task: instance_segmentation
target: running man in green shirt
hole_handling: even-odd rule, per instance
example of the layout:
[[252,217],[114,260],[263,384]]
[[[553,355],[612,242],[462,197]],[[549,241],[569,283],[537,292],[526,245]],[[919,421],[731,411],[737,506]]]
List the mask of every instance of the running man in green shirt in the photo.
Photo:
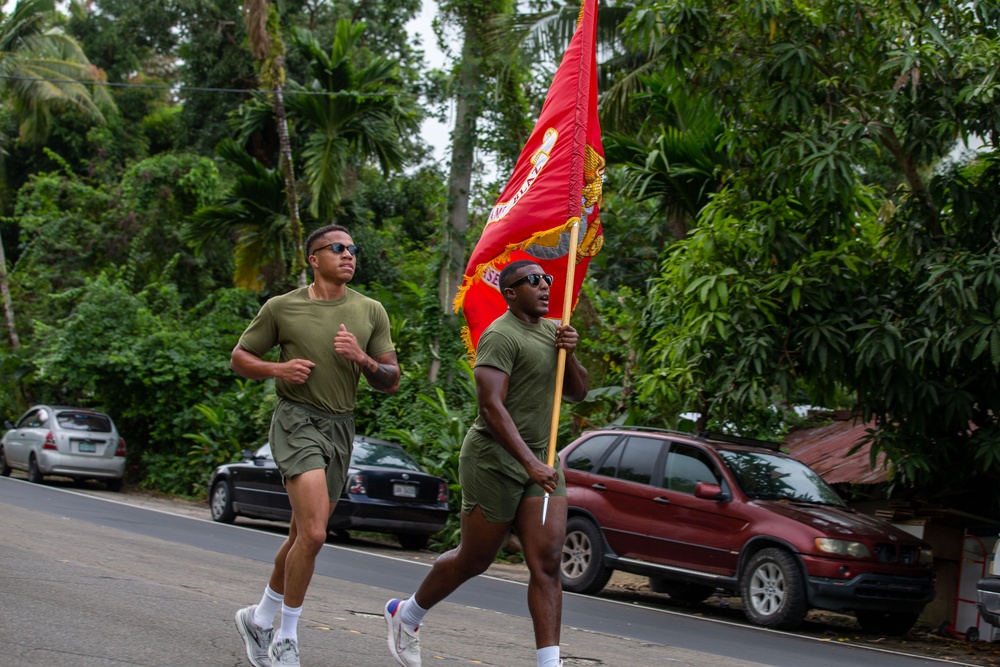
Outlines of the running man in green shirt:
[[[546,464],[555,388],[558,348],[567,350],[563,397],[576,403],[587,397],[588,373],[573,353],[579,340],[576,330],[544,318],[548,311],[552,278],[534,261],[520,260],[509,264],[500,273],[499,286],[509,309],[484,331],[477,346],[474,372],[479,412],[462,445],[459,469],[463,497],[460,546],[439,557],[413,596],[406,600],[391,599],[384,608],[390,652],[398,664],[407,667],[421,666],[418,630],[426,613],[469,579],[485,571],[494,560],[512,526],[520,539],[529,571],[528,604],[533,623],[538,667],[558,667],[562,601],[560,567],[568,508],[563,472]],[[544,493],[552,494],[545,524],[541,522]]]
[[[230,363],[233,370],[247,379],[274,378],[278,398],[269,433],[272,454],[283,479],[293,511],[287,538],[277,552],[269,582],[259,604],[241,609],[236,613],[236,624],[245,644],[248,658],[255,667],[299,667],[297,624],[317,555],[326,540],[328,520],[345,485],[355,432],[353,413],[361,374],[374,389],[391,394],[399,389],[400,371],[390,334],[389,319],[382,304],[347,287],[355,272],[358,249],[345,228],[330,224],[311,233],[305,245],[315,278],[312,284],[266,301],[233,350]],[[280,350],[277,363],[262,359],[275,346]],[[272,637],[274,616],[281,610],[281,622],[277,637]]]

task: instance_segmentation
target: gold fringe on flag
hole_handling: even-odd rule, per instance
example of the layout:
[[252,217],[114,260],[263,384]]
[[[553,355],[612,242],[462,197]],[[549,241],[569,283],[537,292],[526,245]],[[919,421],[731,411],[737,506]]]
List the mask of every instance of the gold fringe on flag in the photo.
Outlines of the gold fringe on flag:
[[[458,312],[462,306],[466,292],[473,283],[480,280],[488,267],[495,263],[506,264],[513,252],[520,249],[525,249],[538,242],[539,239],[547,237],[557,233],[561,234],[566,231],[580,219],[575,216],[562,226],[543,231],[537,232],[526,240],[518,243],[508,245],[502,253],[488,262],[478,265],[472,275],[464,275],[462,284],[458,289],[456,296],[453,302],[453,311]],[[577,261],[580,259],[578,251]]]
[[[579,221],[579,217],[572,217],[563,225],[534,233],[527,239],[518,243],[508,245],[498,256],[489,261],[478,265],[471,275],[464,275],[453,302],[453,311],[457,313],[463,305],[468,290],[477,282],[481,280],[486,270],[492,265],[508,263],[512,253],[518,250],[524,250],[537,243],[542,239],[567,232]],[[593,238],[596,234],[596,226],[591,225],[588,229],[584,242],[580,243],[575,260],[578,264],[584,257],[595,255],[603,245],[601,237]],[[473,366],[475,359],[475,350],[472,344],[470,328],[464,325],[460,333]]]

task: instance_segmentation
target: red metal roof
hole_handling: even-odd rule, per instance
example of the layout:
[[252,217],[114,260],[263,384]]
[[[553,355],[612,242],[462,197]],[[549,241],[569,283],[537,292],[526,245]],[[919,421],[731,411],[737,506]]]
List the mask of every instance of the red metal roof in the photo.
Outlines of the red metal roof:
[[852,454],[847,455],[865,434],[866,424],[849,421],[833,421],[823,426],[797,430],[787,435],[786,446],[790,455],[811,467],[829,484],[875,484],[887,481],[887,475],[884,466],[885,457],[881,454],[877,457],[874,471],[872,467],[869,446],[865,445]]

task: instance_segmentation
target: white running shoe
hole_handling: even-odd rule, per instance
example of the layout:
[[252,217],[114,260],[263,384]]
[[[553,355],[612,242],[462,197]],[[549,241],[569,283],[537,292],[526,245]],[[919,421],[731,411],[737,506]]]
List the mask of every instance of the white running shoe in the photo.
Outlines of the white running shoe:
[[391,599],[385,604],[384,615],[387,624],[388,634],[387,640],[390,652],[398,664],[404,667],[421,667],[420,645],[417,633],[419,626],[411,630],[403,626],[400,618],[401,606],[401,601],[397,599]]
[[248,659],[254,667],[272,667],[272,663],[268,655],[268,650],[272,640],[273,628],[264,629],[253,621],[254,614],[257,604],[236,611],[235,620],[236,626],[245,644]]
[[296,641],[291,639],[280,639],[272,643],[268,651],[268,655],[273,667],[300,667],[299,652]]

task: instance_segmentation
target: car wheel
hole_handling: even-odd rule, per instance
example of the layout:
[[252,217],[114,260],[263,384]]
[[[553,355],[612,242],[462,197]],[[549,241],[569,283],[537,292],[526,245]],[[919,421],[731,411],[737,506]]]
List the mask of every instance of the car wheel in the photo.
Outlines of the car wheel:
[[409,550],[422,550],[429,544],[429,535],[400,534],[396,536],[402,548]]
[[613,571],[604,564],[605,549],[603,538],[598,528],[589,520],[582,517],[573,517],[567,521],[560,573],[563,588],[568,591],[587,594],[597,593],[605,587]]
[[105,481],[105,485],[107,490],[113,492],[121,492],[123,485],[123,479],[109,479]]
[[754,555],[746,567],[740,582],[744,613],[751,622],[761,626],[779,629],[792,629],[800,625],[808,610],[808,603],[802,574],[794,557],[789,552],[779,548],[766,548]]
[[855,616],[864,631],[873,634],[900,636],[907,634],[917,621],[919,614],[903,612],[887,612],[868,610],[856,610]]
[[12,469],[9,465],[6,458],[4,448],[0,446],[0,475],[5,477],[10,475]]
[[230,483],[226,480],[221,480],[213,486],[210,498],[210,508],[212,519],[215,521],[225,523],[233,523],[236,515],[232,502],[232,489]]
[[41,483],[43,479],[43,476],[39,468],[36,456],[32,454],[29,459],[28,474],[28,481],[35,483]]
[[686,603],[699,603],[711,596],[716,591],[715,587],[683,582],[678,582],[658,577],[650,576],[649,581],[650,590],[657,593],[668,594],[674,601]]

